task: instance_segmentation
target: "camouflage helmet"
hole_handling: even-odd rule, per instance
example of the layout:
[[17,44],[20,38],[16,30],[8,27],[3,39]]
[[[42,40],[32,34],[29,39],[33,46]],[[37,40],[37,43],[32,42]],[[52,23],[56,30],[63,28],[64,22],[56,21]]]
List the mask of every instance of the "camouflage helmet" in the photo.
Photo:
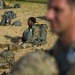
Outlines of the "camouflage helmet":
[[39,50],[32,52],[24,56],[16,63],[14,67],[9,74],[10,75],[58,75],[58,71],[56,67],[55,59],[51,56],[47,54],[40,50]]

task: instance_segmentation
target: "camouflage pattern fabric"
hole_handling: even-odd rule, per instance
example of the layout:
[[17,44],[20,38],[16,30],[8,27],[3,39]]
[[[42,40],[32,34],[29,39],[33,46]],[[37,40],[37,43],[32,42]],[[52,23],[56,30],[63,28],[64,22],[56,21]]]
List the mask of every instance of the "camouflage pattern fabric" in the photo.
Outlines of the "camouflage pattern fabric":
[[0,69],[1,69],[9,68],[9,64],[6,62],[6,58],[5,60],[4,58],[0,56]]
[[14,66],[14,67],[8,75],[58,75],[58,69],[56,68],[56,64],[55,59],[51,56],[47,54],[45,54],[42,50],[38,50],[33,52],[32,52],[24,56],[17,62],[16,63]]
[[35,38],[34,39],[32,43],[34,45],[43,45],[47,43],[46,39],[47,35],[47,30],[46,32],[47,26],[46,24],[35,24],[34,27],[35,25],[33,32],[33,37],[31,38]]
[[8,75],[8,72],[7,74],[5,70],[1,75]]
[[41,24],[35,23],[34,26],[33,24],[31,28],[29,28],[23,32],[22,42],[23,40],[23,42],[32,43],[34,45],[38,45],[36,46],[41,45],[48,43],[46,41],[47,33],[46,29],[47,31],[47,25],[45,24]]
[[13,66],[15,59],[13,51],[9,50],[6,50],[1,53],[0,54],[0,69],[1,69],[4,68],[2,69],[7,68],[11,68]]
[[7,44],[1,44],[0,42],[0,48],[5,48],[9,45]]
[[40,37],[41,39],[40,34],[40,29],[39,25],[34,25],[33,28],[33,34],[31,39],[27,41],[30,42],[34,45],[40,45],[41,44]]
[[75,64],[73,64],[70,69],[67,73],[66,75],[75,75]]
[[65,46],[65,47],[61,44],[59,39],[58,39],[52,49],[48,51],[49,54],[53,56],[54,56],[58,63],[59,68],[60,72],[59,70],[60,74],[58,75],[66,75],[66,74],[72,65],[75,64],[75,42],[71,43],[69,46]]
[[33,31],[33,36],[31,37],[35,38],[33,39],[40,38],[40,29],[39,25],[34,25],[33,28],[34,28]]
[[10,50],[15,51],[26,48],[32,47],[34,46],[30,43],[21,43],[20,45],[18,44],[14,44],[16,43],[13,44],[0,44],[0,48],[3,48],[1,49],[8,47],[8,45],[9,45]]

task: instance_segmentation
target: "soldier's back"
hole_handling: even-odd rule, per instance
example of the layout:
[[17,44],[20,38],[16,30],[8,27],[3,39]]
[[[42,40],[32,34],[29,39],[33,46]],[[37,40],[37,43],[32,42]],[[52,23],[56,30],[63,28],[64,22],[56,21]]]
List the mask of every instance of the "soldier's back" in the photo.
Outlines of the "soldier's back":
[[10,75],[55,75],[53,74],[58,75],[58,71],[56,67],[55,59],[51,56],[50,57],[47,53],[46,55],[43,51],[35,51],[33,52],[32,52],[24,56],[16,63],[14,67],[9,74]]

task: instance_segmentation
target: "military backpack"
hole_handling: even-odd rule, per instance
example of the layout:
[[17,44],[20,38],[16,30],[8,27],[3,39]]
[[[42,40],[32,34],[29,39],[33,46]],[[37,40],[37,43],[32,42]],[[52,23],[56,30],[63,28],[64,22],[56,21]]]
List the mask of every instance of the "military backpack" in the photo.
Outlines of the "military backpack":
[[25,41],[31,42],[32,44],[37,45],[46,44],[47,30],[47,25],[45,24],[35,24],[31,27],[33,28],[28,29],[23,32],[23,35],[22,40]]

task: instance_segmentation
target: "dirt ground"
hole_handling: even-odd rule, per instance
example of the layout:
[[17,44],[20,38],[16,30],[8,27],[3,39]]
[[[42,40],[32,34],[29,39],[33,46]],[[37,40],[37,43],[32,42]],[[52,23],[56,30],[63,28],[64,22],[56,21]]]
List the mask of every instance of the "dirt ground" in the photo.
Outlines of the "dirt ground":
[[[39,22],[45,24],[47,24],[48,26],[47,39],[47,43],[48,44],[37,47],[33,47],[21,50],[17,51],[19,52],[14,51],[15,55],[15,61],[16,61],[22,57],[24,55],[29,52],[33,51],[35,49],[45,49],[43,50],[50,49],[52,47],[57,37],[53,34],[50,32],[50,26],[49,25],[44,16],[45,16],[46,12],[46,4],[36,3],[22,2],[10,2],[10,6],[11,4],[12,6],[16,3],[20,3],[21,4],[21,8],[16,9],[12,8],[14,9],[6,9],[0,10],[0,22],[2,18],[3,17],[1,17],[5,11],[9,11],[10,10],[14,11],[17,15],[17,18],[13,19],[12,22],[12,23],[17,20],[21,21],[22,22],[22,26],[17,27],[7,26],[0,26],[0,43],[6,44],[4,43],[6,43],[10,44],[14,42],[15,39],[17,39],[17,37],[21,37],[24,30],[27,29],[28,26],[27,23],[28,18],[32,16],[35,17],[36,17],[38,23]],[[4,71],[9,71],[9,69],[0,69],[0,74]],[[2,50],[4,49],[0,49],[0,52],[4,51]]]

